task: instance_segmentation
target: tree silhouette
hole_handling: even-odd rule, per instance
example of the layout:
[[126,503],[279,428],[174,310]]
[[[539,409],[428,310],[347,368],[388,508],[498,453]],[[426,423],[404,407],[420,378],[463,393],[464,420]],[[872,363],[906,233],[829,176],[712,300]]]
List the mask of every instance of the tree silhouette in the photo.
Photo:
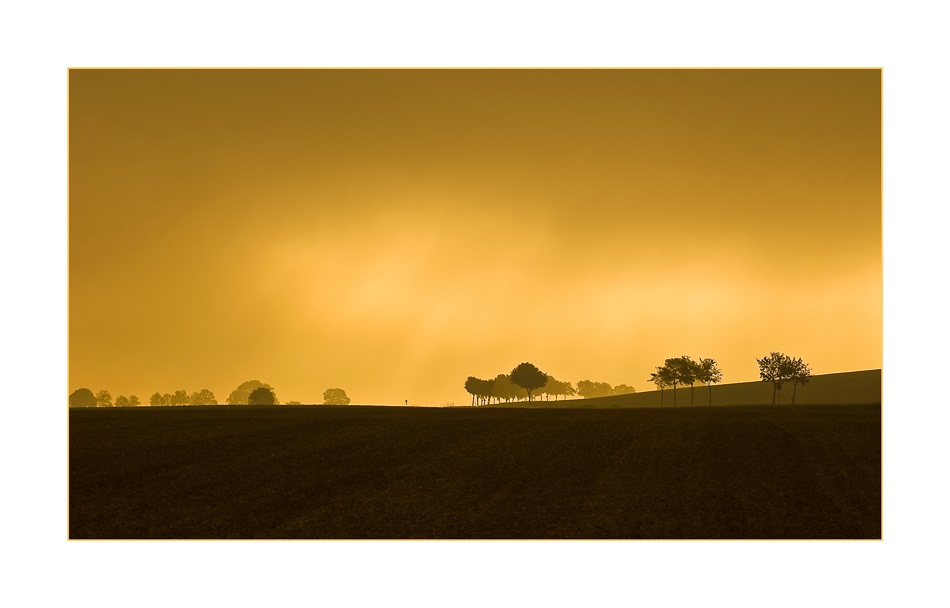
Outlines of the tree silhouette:
[[167,401],[166,401],[161,393],[155,392],[150,398],[149,402],[151,406],[159,406],[168,405]]
[[772,382],[773,388],[772,406],[776,404],[776,397],[777,391],[781,391],[782,383],[787,380],[792,369],[791,359],[782,353],[773,351],[768,356],[756,360],[759,366],[761,381]]
[[694,402],[694,394],[693,390],[699,368],[698,364],[686,355],[665,360],[665,366],[670,370],[674,377],[674,407],[676,403],[676,383],[682,383],[690,386],[691,392],[691,406]]
[[109,392],[105,390],[100,390],[96,395],[96,407],[112,407],[112,400],[111,396]]
[[170,405],[177,406],[184,406],[189,404],[189,396],[186,390],[181,389],[175,391],[170,400]]
[[343,389],[337,388],[330,388],[323,392],[323,403],[326,405],[350,405],[350,400]]
[[539,370],[536,366],[528,362],[524,362],[513,368],[510,374],[511,381],[515,384],[525,389],[528,394],[528,400],[532,401],[532,390],[543,387],[547,380],[547,375]]
[[666,366],[656,366],[657,371],[651,374],[649,381],[654,383],[660,391],[661,395],[661,408],[664,404],[664,389],[672,385],[672,373]]
[[141,403],[139,399],[136,395],[131,395],[129,398],[129,402],[130,406],[139,406]]
[[631,394],[635,393],[636,391],[634,388],[625,384],[619,384],[613,388],[612,394],[616,395]]
[[86,388],[79,388],[69,395],[69,407],[97,407],[97,399],[90,389]]
[[564,396],[566,398],[577,393],[571,383],[567,381],[560,381],[550,376],[549,376],[546,383],[543,387],[545,394],[555,396],[555,400],[557,400],[558,396]]
[[229,405],[247,405],[250,393],[257,388],[261,387],[265,387],[273,392],[275,390],[269,385],[256,380],[251,380],[241,384],[235,389],[234,389],[226,400]]
[[712,399],[711,384],[722,382],[722,373],[719,369],[716,360],[709,358],[701,358],[698,363],[699,367],[696,378],[700,382],[706,384],[709,390],[709,405],[712,405]]
[[671,358],[666,359],[664,365],[666,378],[673,388],[673,406],[676,407],[677,395],[676,391],[677,385],[682,383],[689,384],[696,381],[692,374],[694,370],[690,366],[688,357],[684,356],[683,357]]
[[467,392],[472,395],[472,406],[475,407],[475,401],[476,395],[478,391],[478,383],[479,381],[476,377],[470,376],[465,381],[464,387]]
[[276,405],[276,398],[274,392],[270,389],[264,386],[253,389],[248,397],[248,405]]
[[582,380],[577,382],[577,393],[585,399],[609,396],[613,393],[613,389],[610,384],[603,382],[595,382],[587,380]]
[[117,407],[129,407],[130,405],[129,399],[123,395],[121,395],[116,398],[114,406]]
[[192,394],[189,400],[192,405],[218,405],[213,392],[208,389],[203,389]]
[[502,400],[508,402],[522,394],[523,389],[513,383],[507,374],[499,374],[492,380],[491,392],[491,396],[500,402]]
[[793,389],[792,404],[794,404],[798,385],[806,385],[812,376],[811,368],[800,358],[791,359],[789,373],[789,379],[793,384]]
[[479,380],[477,387],[478,394],[483,404],[491,402],[494,388],[494,379],[489,380]]

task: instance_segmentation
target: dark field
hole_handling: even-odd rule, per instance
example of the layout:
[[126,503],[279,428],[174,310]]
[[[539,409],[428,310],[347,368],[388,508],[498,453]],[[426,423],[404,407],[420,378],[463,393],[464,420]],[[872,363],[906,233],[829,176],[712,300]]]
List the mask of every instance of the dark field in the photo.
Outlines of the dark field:
[[881,405],[637,409],[509,409],[370,407],[201,407],[70,410],[69,532],[72,539],[683,539],[876,539],[881,537]]

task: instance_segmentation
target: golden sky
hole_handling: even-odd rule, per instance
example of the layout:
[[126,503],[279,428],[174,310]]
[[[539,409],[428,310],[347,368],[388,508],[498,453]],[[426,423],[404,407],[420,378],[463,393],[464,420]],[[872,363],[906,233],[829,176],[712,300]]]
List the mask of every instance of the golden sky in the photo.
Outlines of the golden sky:
[[320,402],[325,388],[342,387],[355,403],[469,403],[463,386],[466,376],[492,377],[528,360],[562,381],[588,379],[650,390],[649,373],[666,358],[685,354],[719,360],[726,382],[758,380],[756,358],[775,350],[803,358],[817,374],[882,367],[881,165],[881,71],[865,70],[71,70],[69,74],[69,387],[138,395],[210,388],[221,402],[236,385],[253,378],[274,385],[280,401]]

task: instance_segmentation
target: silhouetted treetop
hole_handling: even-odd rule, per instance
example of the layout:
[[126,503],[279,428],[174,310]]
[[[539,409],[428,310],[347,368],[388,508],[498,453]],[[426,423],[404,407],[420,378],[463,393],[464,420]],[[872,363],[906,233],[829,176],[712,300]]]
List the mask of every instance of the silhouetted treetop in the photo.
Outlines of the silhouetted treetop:
[[265,386],[257,387],[248,395],[248,405],[276,405],[276,398],[274,392],[269,388]]
[[227,399],[228,405],[245,405],[249,403],[249,397],[252,391],[260,387],[266,388],[274,392],[273,387],[257,380],[251,380],[243,383],[233,390]]
[[713,359],[709,358],[701,358],[699,361],[699,368],[696,377],[697,381],[707,385],[709,392],[709,405],[712,405],[712,393],[711,386],[722,381],[722,373],[718,366],[717,362]]
[[350,405],[350,399],[346,394],[344,390],[339,388],[329,388],[323,392],[323,403],[326,405]]
[[585,399],[609,396],[613,393],[613,388],[609,383],[586,380],[577,381],[577,393]]
[[106,390],[100,390],[96,395],[96,407],[112,407],[112,398],[110,393]]
[[69,395],[69,407],[97,407],[97,401],[96,397],[90,389],[86,388],[79,388]]
[[761,381],[772,382],[773,388],[772,404],[776,404],[776,397],[785,382],[791,381],[793,385],[793,403],[798,384],[806,384],[811,375],[811,369],[799,358],[793,358],[783,353],[773,351],[767,356],[756,360],[759,366]]
[[532,398],[532,390],[543,387],[547,380],[548,376],[531,363],[523,362],[514,368],[510,374],[510,378],[513,383],[527,390],[529,402]]

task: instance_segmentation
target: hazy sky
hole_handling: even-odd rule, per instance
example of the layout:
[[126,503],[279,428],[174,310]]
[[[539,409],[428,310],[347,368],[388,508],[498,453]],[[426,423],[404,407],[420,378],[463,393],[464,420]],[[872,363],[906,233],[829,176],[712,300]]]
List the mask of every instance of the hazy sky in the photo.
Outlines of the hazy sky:
[[319,402],[325,389],[339,386],[357,403],[469,403],[463,386],[466,376],[493,377],[527,360],[561,380],[591,379],[649,390],[648,374],[668,356],[717,358],[728,382],[758,380],[756,359],[775,349],[802,358],[819,374],[882,367],[881,184],[881,101],[880,70],[374,70],[338,71],[70,70],[69,388],[108,389],[114,396],[210,388],[221,402],[240,383],[254,378],[273,385],[281,401]]

